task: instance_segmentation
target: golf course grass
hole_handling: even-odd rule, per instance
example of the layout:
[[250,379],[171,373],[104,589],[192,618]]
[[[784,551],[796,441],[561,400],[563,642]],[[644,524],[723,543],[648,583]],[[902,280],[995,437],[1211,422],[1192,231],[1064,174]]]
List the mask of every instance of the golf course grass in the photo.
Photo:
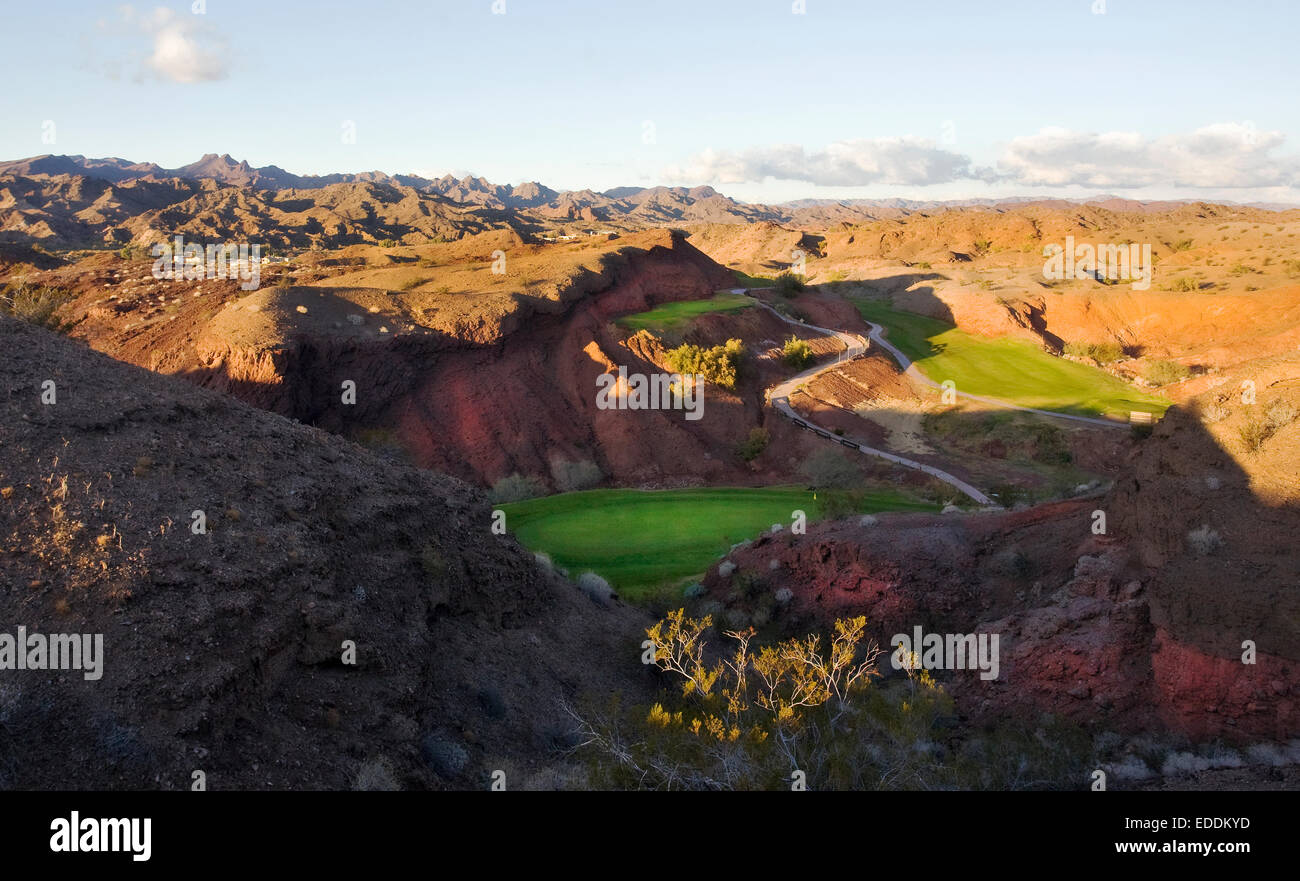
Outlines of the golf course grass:
[[1131,410],[1161,415],[1171,403],[1156,395],[1145,393],[1100,369],[1051,356],[1032,342],[1009,337],[985,338],[968,334],[942,321],[914,313],[898,310],[878,301],[857,299],[853,300],[863,318],[887,328],[886,338],[908,356],[927,377],[939,383],[952,379],[958,392],[994,398],[1027,407],[1086,416],[1112,415],[1126,419]]
[[[778,522],[790,529],[793,511],[803,509],[810,523],[820,517],[822,507],[812,491],[794,487],[763,488],[707,488],[657,491],[594,490],[561,494],[501,505],[505,512],[507,528],[529,549],[546,553],[557,566],[568,570],[573,577],[590,570],[607,579],[624,598],[639,599],[703,574],[732,544],[755,537]],[[938,507],[889,490],[862,494],[862,512],[894,510],[936,511]]]
[[707,313],[739,311],[754,306],[754,301],[747,296],[728,293],[720,293],[708,299],[667,303],[645,312],[625,316],[617,320],[617,325],[633,331],[647,330],[657,335],[681,331],[692,319]]

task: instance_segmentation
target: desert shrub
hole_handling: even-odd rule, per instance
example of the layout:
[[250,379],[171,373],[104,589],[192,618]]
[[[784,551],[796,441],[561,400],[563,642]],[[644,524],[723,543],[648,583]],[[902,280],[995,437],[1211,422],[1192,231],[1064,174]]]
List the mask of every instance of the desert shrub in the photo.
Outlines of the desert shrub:
[[729,339],[724,345],[705,348],[691,344],[684,344],[667,352],[665,358],[671,369],[679,374],[700,374],[707,380],[727,389],[733,389],[738,377],[739,364],[744,352],[743,342],[738,339]]
[[1202,526],[1187,533],[1186,542],[1193,551],[1200,555],[1209,555],[1215,553],[1223,544],[1222,539],[1218,532],[1206,525]]
[[[812,790],[846,790],[987,788],[994,789],[1063,788],[1084,778],[1092,743],[1078,729],[1048,718],[1033,727],[1006,723],[998,728],[963,732],[960,742],[951,729],[953,702],[928,672],[906,662],[894,683],[874,684],[883,652],[866,638],[866,618],[837,619],[829,635],[815,633],[758,646],[753,629],[734,629],[725,633],[730,645],[720,651],[710,650],[711,616],[691,620],[679,609],[645,632],[655,648],[654,662],[665,682],[661,698],[649,706],[624,707],[615,696],[602,706],[567,707],[578,727],[592,782],[599,788],[715,790],[790,789],[793,777]],[[774,594],[765,617],[792,597],[787,588],[779,599]]]
[[561,492],[575,491],[590,488],[600,483],[604,478],[604,474],[600,468],[594,461],[589,460],[573,461],[557,460],[552,461],[551,466],[552,475],[556,486]]
[[752,428],[746,440],[737,445],[736,453],[744,461],[749,462],[758,457],[766,448],[770,440],[770,434],[767,429],[760,427]]
[[390,762],[384,757],[380,756],[366,761],[359,768],[354,778],[353,789],[359,791],[399,791],[401,788],[395,777]]
[[1294,404],[1284,399],[1279,399],[1272,402],[1265,411],[1265,421],[1271,432],[1295,421],[1300,412]]
[[798,338],[792,335],[783,345],[782,354],[782,360],[786,365],[797,369],[802,368],[810,364],[816,359],[810,343],[806,340]]
[[383,248],[391,248],[395,247],[397,243],[394,239],[386,238],[379,241],[378,245]]
[[1182,276],[1173,280],[1169,285],[1170,290],[1176,292],[1192,292],[1198,290],[1198,284],[1191,277]]
[[1283,260],[1283,266],[1289,277],[1296,278],[1300,278],[1300,260],[1294,259]]
[[1238,430],[1239,437],[1248,452],[1256,453],[1271,436],[1272,431],[1267,423],[1256,415],[1249,415]]
[[836,270],[829,273],[828,278],[828,282],[832,284],[838,284],[844,282],[848,277],[848,272],[844,270]]
[[1064,348],[1065,353],[1077,357],[1085,357],[1090,358],[1100,364],[1109,364],[1122,358],[1124,354],[1123,349],[1119,343],[1111,341],[1100,343],[1067,343]]
[[846,489],[856,486],[861,480],[861,474],[855,465],[834,447],[826,447],[812,454],[800,467],[800,472],[806,479],[809,487],[815,489]]
[[777,276],[773,287],[778,294],[785,297],[791,297],[805,290],[806,286],[805,280],[801,275],[791,272],[784,272]]
[[545,492],[545,488],[540,481],[533,477],[514,473],[497,481],[493,486],[489,495],[491,500],[496,503],[505,503],[524,500],[541,495]]
[[1231,413],[1230,409],[1220,402],[1212,402],[1203,407],[1200,414],[1203,421],[1210,424],[1219,422],[1227,418]]
[[39,326],[55,330],[63,330],[65,326],[55,314],[59,307],[71,301],[75,297],[72,293],[62,289],[45,285],[33,285],[26,283],[19,283],[6,286],[0,293],[0,312]]
[[1177,252],[1185,251],[1191,249],[1193,246],[1193,241],[1189,239],[1184,239],[1170,245],[1172,251]]
[[1030,494],[1023,486],[1003,482],[991,485],[988,493],[999,502],[1003,507],[1010,508],[1022,502],[1030,501]]
[[408,291],[420,286],[429,280],[429,277],[416,276],[402,282],[398,285],[398,289],[402,291]]
[[1147,364],[1143,376],[1150,382],[1158,386],[1162,386],[1183,380],[1190,375],[1190,370],[1185,366],[1172,361],[1156,360]]
[[865,502],[864,493],[845,490],[830,490],[820,493],[819,499],[822,516],[828,519],[840,519],[857,514]]
[[[1069,464],[1073,459],[1066,433],[1058,426],[1044,421],[1024,422],[1016,430],[1024,433],[1031,448],[1031,459],[1045,464],[1056,465]],[[1009,428],[1015,424],[1010,422]]]
[[1256,271],[1253,267],[1242,263],[1237,263],[1232,266],[1230,270],[1230,275],[1238,276],[1250,274]]
[[598,603],[604,604],[610,601],[615,595],[611,586],[607,580],[595,573],[589,571],[581,574],[577,581],[578,586],[589,598]]

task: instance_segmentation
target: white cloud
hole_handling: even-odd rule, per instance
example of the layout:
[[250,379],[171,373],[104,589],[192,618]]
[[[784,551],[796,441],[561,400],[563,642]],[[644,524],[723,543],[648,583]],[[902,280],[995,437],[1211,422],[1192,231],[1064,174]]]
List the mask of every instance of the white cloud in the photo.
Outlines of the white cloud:
[[[111,79],[117,79],[128,72],[134,80],[141,81],[147,78],[158,78],[177,83],[194,83],[224,79],[229,75],[231,54],[225,39],[198,15],[176,12],[163,6],[141,11],[130,5],[118,6],[116,18],[101,18],[95,23],[99,33],[82,63],[100,70]],[[100,50],[109,46],[116,48],[119,54],[104,56]]]
[[181,16],[166,8],[158,7],[143,22],[144,30],[152,37],[153,49],[147,63],[149,68],[159,76],[177,83],[191,83],[224,79],[228,74],[228,53],[223,51],[224,47],[204,44],[209,41],[206,29],[200,27],[195,16]]
[[1056,128],[1043,129],[1036,134],[1013,139],[997,163],[998,179],[1028,186],[1082,186],[1103,189],[1126,189],[1156,186],[1197,189],[1293,186],[1300,182],[1300,160],[1293,156],[1277,157],[1273,152],[1282,145],[1286,137],[1278,131],[1258,131],[1251,123],[1218,123],[1189,132],[1151,139],[1127,132],[1085,133]]
[[969,157],[937,147],[933,141],[910,136],[838,141],[821,151],[809,153],[799,145],[777,145],[738,152],[707,150],[689,159],[682,167],[670,167],[665,173],[671,180],[686,183],[738,184],[772,179],[804,182],[822,186],[902,185],[907,186],[926,186],[958,180],[984,178],[987,172],[972,169]]
[[1096,191],[1153,189],[1189,194],[1199,191],[1287,191],[1300,185],[1300,156],[1281,154],[1286,137],[1280,132],[1258,130],[1251,122],[1211,124],[1193,131],[1152,138],[1133,132],[1080,132],[1054,127],[1010,140],[993,169],[975,165],[971,157],[942,148],[929,140],[909,136],[838,141],[815,153],[797,145],[775,145],[740,151],[706,150],[663,172],[667,179],[675,183],[756,184],[776,180],[835,187],[889,186],[926,187],[969,181],[1014,188],[1072,188]]

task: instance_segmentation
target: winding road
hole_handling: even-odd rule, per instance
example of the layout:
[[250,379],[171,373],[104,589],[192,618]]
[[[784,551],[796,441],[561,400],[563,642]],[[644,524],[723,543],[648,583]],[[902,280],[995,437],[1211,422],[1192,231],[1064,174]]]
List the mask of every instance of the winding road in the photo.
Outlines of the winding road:
[[[734,293],[747,295],[786,323],[822,332],[840,339],[847,347],[835,360],[803,371],[768,389],[766,393],[767,400],[776,410],[799,426],[865,455],[876,457],[910,469],[920,471],[952,486],[983,506],[997,507],[997,503],[972,485],[941,469],[882,450],[871,447],[847,437],[841,437],[809,421],[796,412],[789,403],[789,396],[801,385],[810,379],[866,352],[870,342],[857,335],[810,324],[787,317],[763,301],[751,295],[747,289],[735,289]],[[875,335],[883,329],[873,323],[871,337],[901,359],[900,363],[910,369],[916,370],[898,351]]]

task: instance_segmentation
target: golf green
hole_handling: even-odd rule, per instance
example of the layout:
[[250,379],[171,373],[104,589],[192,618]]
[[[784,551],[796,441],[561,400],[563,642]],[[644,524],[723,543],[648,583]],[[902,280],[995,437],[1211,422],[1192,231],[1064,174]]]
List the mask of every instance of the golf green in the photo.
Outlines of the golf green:
[[1030,341],[1007,337],[986,339],[963,332],[944,321],[892,308],[876,300],[855,299],[855,304],[863,318],[887,328],[886,338],[907,355],[928,378],[939,383],[952,379],[958,392],[994,398],[1027,407],[1088,416],[1110,415],[1126,418],[1131,411],[1161,414],[1171,403],[1156,395],[1145,393],[1100,369],[1052,356]]
[[646,330],[656,334],[679,331],[694,318],[710,312],[733,312],[754,306],[754,301],[747,296],[728,293],[721,293],[707,299],[682,301],[667,303],[648,311],[626,316],[617,320],[618,325],[633,331]]
[[[653,491],[623,490],[595,490],[562,494],[502,505],[508,530],[530,549],[548,554],[555,564],[575,576],[590,569],[608,580],[622,595],[635,599],[662,585],[676,583],[705,572],[732,544],[755,537],[778,522],[789,530],[794,510],[803,510],[810,522],[819,518],[822,509],[813,491],[794,487],[712,488]],[[863,494],[862,511],[908,510],[933,512],[937,507],[888,490]]]

